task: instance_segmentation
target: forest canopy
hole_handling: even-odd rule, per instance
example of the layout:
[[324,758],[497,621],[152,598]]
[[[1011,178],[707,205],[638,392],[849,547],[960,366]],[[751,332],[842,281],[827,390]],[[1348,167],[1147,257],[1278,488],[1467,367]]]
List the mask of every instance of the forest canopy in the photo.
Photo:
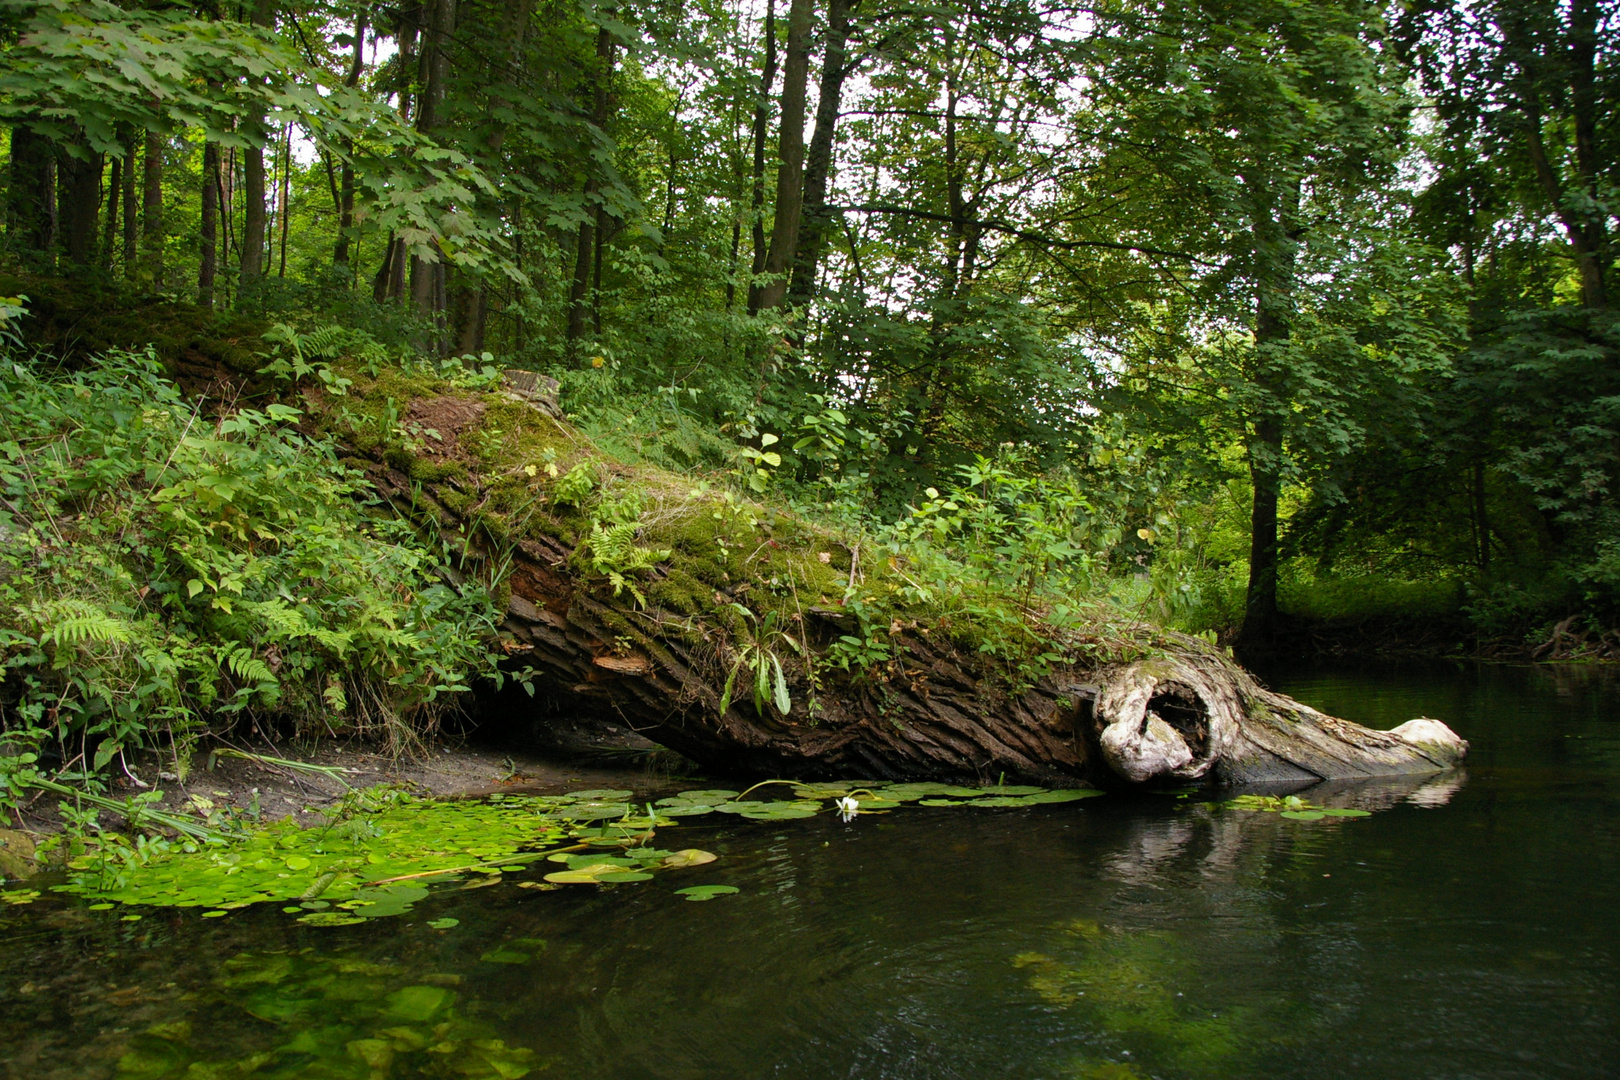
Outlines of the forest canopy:
[[1003,559],[1040,547],[1039,572],[1265,654],[1294,618],[1447,625],[1475,640],[1536,644],[1572,627],[1602,635],[1620,616],[1620,345],[1612,238],[1620,216],[1620,8],[1614,2],[1171,0],[1074,5],[1035,0],[917,5],[884,0],[458,0],[205,3],[3,0],[4,263],[20,284],[52,278],[312,329],[337,323],[393,346],[553,375],[569,416],[618,450],[677,470],[723,474],[831,518],[899,524],[920,537],[974,528]]

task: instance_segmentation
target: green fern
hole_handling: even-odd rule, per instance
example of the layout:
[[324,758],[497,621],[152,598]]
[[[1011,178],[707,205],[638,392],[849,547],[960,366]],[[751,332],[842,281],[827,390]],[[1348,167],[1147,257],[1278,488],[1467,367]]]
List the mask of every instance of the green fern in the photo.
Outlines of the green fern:
[[60,600],[38,606],[33,611],[33,621],[43,629],[42,640],[51,642],[59,646],[69,646],[85,642],[100,644],[127,644],[134,638],[129,624],[94,604],[79,600]]
[[639,547],[634,542],[637,526],[633,523],[623,523],[604,528],[600,521],[592,523],[592,531],[587,541],[593,568],[607,577],[617,597],[627,588],[640,605],[645,605],[645,597],[628,577],[631,573],[652,569],[660,562],[669,559],[672,554],[671,549],[655,549]]
[[278,683],[275,674],[266,663],[255,656],[251,647],[243,646],[228,653],[225,658],[225,665],[232,674],[241,680],[274,685]]
[[294,639],[313,635],[315,630],[304,616],[280,600],[261,602],[247,602],[240,605],[241,609],[260,618],[268,629],[283,639]]

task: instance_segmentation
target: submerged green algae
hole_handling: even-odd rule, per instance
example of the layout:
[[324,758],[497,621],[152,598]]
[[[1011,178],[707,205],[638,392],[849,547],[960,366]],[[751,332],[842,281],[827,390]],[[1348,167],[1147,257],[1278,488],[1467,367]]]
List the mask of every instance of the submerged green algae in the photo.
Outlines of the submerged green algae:
[[186,1021],[156,1025],[131,1037],[116,1065],[115,1080],[204,1080],[251,1075],[262,1080],[387,1080],[392,1077],[455,1077],[464,1080],[517,1080],[546,1065],[532,1049],[508,1045],[491,1026],[466,1016],[458,1007],[460,975],[413,975],[399,967],[343,956],[303,953],[243,952],[225,962],[213,984],[209,1007],[251,1017],[262,1025],[261,1045],[246,1055],[221,1055],[210,1043],[205,1027]]

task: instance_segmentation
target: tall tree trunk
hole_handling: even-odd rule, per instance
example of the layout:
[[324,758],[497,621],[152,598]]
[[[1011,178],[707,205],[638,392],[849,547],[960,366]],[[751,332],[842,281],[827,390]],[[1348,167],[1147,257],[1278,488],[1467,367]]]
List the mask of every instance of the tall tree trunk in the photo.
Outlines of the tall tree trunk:
[[1265,399],[1251,422],[1252,430],[1248,445],[1248,463],[1253,491],[1249,572],[1244,619],[1237,644],[1247,657],[1264,657],[1274,650],[1278,611],[1278,512],[1283,465],[1286,402],[1278,385],[1285,369],[1294,316],[1297,260],[1297,222],[1302,191],[1299,179],[1284,181],[1281,191],[1273,195],[1254,226],[1252,237],[1257,267],[1254,336],[1254,366],[1250,376]]
[[385,247],[383,261],[373,281],[373,297],[379,303],[402,301],[405,294],[406,268],[408,257],[405,241],[391,234]]
[[261,279],[264,269],[266,234],[266,172],[262,147],[248,147],[243,149],[243,193],[244,203],[242,223],[239,278],[244,289]]
[[1248,447],[1248,466],[1253,490],[1251,512],[1251,541],[1245,610],[1240,639],[1246,657],[1266,656],[1274,645],[1278,607],[1278,517],[1282,448],[1282,422],[1273,415],[1255,419]]
[[143,160],[142,221],[143,278],[150,285],[160,288],[162,283],[165,231],[163,204],[163,192],[164,138],[155,132],[147,132]]
[[87,142],[81,142],[77,147],[85,157],[72,156],[65,147],[58,149],[57,175],[58,216],[63,253],[72,269],[90,270],[96,263],[96,242],[100,217],[103,159],[101,154],[89,151]]
[[804,185],[803,212],[788,291],[788,301],[795,306],[807,305],[814,297],[817,273],[831,219],[825,208],[828,186],[832,175],[836,125],[841,103],[842,88],[848,72],[847,47],[851,15],[859,0],[830,0],[825,48],[820,76],[816,122],[806,159]]
[[[456,24],[456,0],[431,0],[426,6],[427,20],[424,29],[419,66],[423,88],[417,111],[417,130],[429,134],[441,124],[447,95],[450,63],[449,48]],[[432,343],[434,352],[443,352],[447,344],[442,327],[446,297],[446,267],[441,252],[440,257],[432,260],[412,255],[410,277],[412,298],[418,313],[433,321],[438,330]]]
[[200,197],[201,205],[199,228],[199,268],[197,300],[200,307],[213,308],[218,259],[218,226],[220,195],[220,156],[218,143],[208,141],[204,146]]
[[455,301],[453,308],[456,318],[456,351],[463,356],[478,356],[484,348],[487,319],[486,288],[481,282],[459,284],[455,291]]
[[[244,205],[242,221],[239,278],[243,288],[247,288],[264,276],[266,255],[266,174],[263,144],[270,142],[269,133],[264,130],[263,116],[249,118],[244,124],[247,135],[257,143],[243,149],[243,189]],[[268,27],[273,26],[279,0],[249,0],[252,4],[251,21],[255,26]]]
[[759,92],[755,106],[752,134],[753,150],[750,214],[753,254],[751,268],[752,280],[749,287],[747,309],[750,314],[758,312],[761,288],[756,279],[764,272],[768,252],[764,221],[766,148],[768,135],[771,96],[777,69],[777,50],[774,0],[768,0],[764,26],[765,53]]
[[123,207],[122,230],[122,259],[125,278],[132,281],[138,275],[138,251],[139,219],[136,195],[137,191],[136,170],[138,158],[138,148],[133,133],[124,158],[122,174],[122,195]]
[[762,285],[759,300],[760,310],[781,306],[787,294],[787,273],[793,260],[799,235],[804,189],[804,136],[811,28],[812,0],[793,0],[790,8],[779,125],[778,164],[775,208],[769,248],[765,263],[765,274],[775,279]]
[[[354,148],[352,139],[344,139],[344,156],[340,172],[339,195],[339,232],[334,251],[334,263],[347,270],[350,263],[351,235],[354,225],[355,176],[352,158]],[[352,88],[357,87],[364,68],[364,43],[368,26],[369,8],[362,7],[355,18],[354,45],[350,67],[345,79],[345,86]]]
[[125,156],[114,156],[111,160],[107,179],[105,203],[106,207],[100,256],[100,261],[103,269],[110,272],[113,268],[116,252],[122,185],[122,173],[125,161]]
[[[590,314],[591,277],[596,247],[601,241],[600,175],[594,157],[585,165],[589,171],[583,189],[584,210],[589,216],[578,227],[566,336],[567,354],[571,361],[577,360],[578,343],[584,338]],[[614,44],[610,31],[604,26],[598,31],[593,88],[592,123],[601,138],[605,140],[610,106],[610,82],[614,67]]]
[[[381,264],[373,280],[373,296],[378,303],[403,301],[405,294],[407,254],[404,240],[391,233],[385,246]],[[417,53],[423,6],[418,2],[400,6],[395,33],[399,50],[399,70],[410,71],[417,68]],[[399,87],[399,114],[403,121],[410,121],[414,105],[419,111],[420,105],[414,99],[406,84]]]
[[278,220],[280,236],[280,248],[278,277],[284,279],[286,275],[287,252],[290,218],[291,133],[289,124],[283,126],[282,139],[282,163],[279,171]]
[[8,246],[29,264],[48,264],[57,242],[58,224],[56,201],[56,165],[54,149],[50,140],[37,134],[25,124],[17,124],[12,128],[8,202]]

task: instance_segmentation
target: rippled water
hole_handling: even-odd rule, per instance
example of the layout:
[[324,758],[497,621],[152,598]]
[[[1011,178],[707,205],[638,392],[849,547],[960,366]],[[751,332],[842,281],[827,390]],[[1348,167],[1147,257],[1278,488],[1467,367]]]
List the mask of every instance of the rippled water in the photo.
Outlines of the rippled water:
[[[227,1077],[538,1076],[607,1078],[899,1078],[1620,1077],[1620,688],[1602,674],[1464,668],[1274,675],[1274,685],[1330,712],[1385,727],[1420,714],[1443,718],[1474,744],[1465,774],[1309,793],[1308,798],[1378,810],[1371,818],[1300,822],[1166,793],[1022,810],[908,809],[845,824],[827,817],[780,823],[689,820],[658,843],[716,851],[720,862],[639,885],[542,891],[503,885],[441,894],[403,917],[338,928],[301,927],[273,908],[204,921],[194,910],[151,914],[136,924],[55,899],[0,913],[0,1074],[12,1077]],[[741,886],[740,894],[688,904],[673,889],[708,882]]]

